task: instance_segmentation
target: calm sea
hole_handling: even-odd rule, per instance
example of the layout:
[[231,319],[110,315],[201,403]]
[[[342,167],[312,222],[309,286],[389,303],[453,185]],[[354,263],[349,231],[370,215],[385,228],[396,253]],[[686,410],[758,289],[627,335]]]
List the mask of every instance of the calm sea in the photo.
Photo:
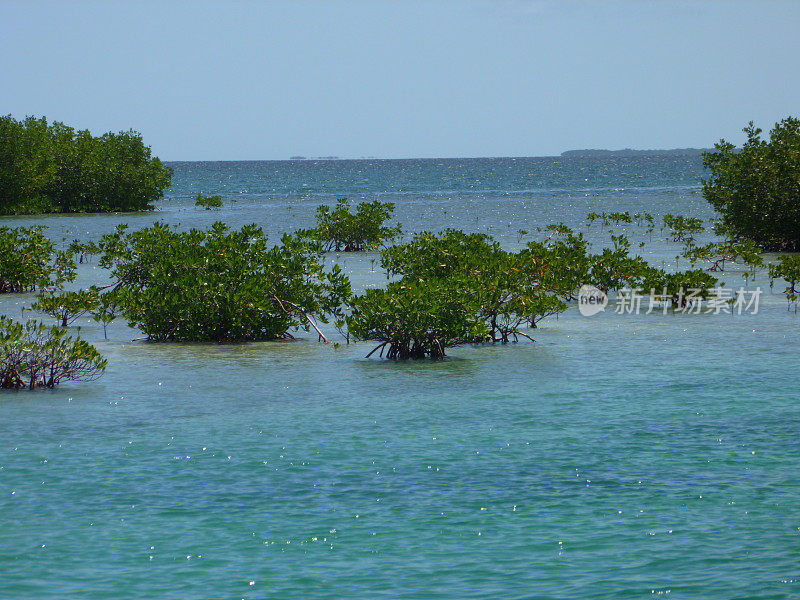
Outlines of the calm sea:
[[[86,598],[195,599],[558,598],[800,598],[800,393],[798,317],[762,274],[748,289],[763,288],[758,314],[616,314],[613,309],[585,318],[574,307],[532,332],[537,342],[453,349],[445,361],[402,363],[363,359],[372,345],[321,345],[308,333],[295,341],[238,345],[150,344],[122,323],[112,324],[107,342],[94,322],[81,322],[81,333],[110,358],[108,370],[98,382],[65,384],[55,391],[0,393],[0,599]],[[712,217],[700,191],[702,166],[698,157],[175,163],[175,183],[154,214],[0,218],[0,225],[47,224],[51,237],[95,239],[122,221],[139,228],[160,219],[180,227],[205,227],[219,219],[235,227],[256,221],[277,241],[281,233],[313,225],[314,208],[337,198],[392,201],[406,232],[452,227],[491,233],[507,248],[518,248],[548,224],[564,221],[600,244],[608,232],[584,225],[587,212],[631,211]],[[348,271],[357,290],[385,284],[375,254],[330,256]],[[675,267],[677,248],[656,228],[652,240],[638,228],[627,229],[650,262]],[[18,318],[32,297],[19,295],[0,298],[0,312]],[[195,193],[223,195],[225,209],[205,212],[192,206]],[[95,262],[81,266],[78,284],[87,285],[106,277]],[[745,284],[736,266],[721,277],[731,288]]]

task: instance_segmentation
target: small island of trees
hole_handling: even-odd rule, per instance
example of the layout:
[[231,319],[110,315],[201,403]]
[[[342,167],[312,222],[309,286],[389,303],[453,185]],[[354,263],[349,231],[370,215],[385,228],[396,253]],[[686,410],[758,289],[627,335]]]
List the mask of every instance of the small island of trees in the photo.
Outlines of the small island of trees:
[[151,149],[143,143],[140,134],[130,131],[93,136],[88,130],[77,131],[61,122],[48,123],[46,118],[29,117],[20,122],[9,115],[0,117],[0,214],[64,213],[87,212],[124,212],[149,210],[171,184],[173,170],[151,155]]

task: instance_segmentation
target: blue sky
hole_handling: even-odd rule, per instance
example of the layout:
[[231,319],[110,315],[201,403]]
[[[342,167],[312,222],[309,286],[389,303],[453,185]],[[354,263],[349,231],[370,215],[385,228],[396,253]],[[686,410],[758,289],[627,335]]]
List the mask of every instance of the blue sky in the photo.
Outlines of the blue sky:
[[535,0],[457,1],[131,2],[47,2],[0,0],[0,114],[43,116],[98,133],[132,128],[141,132],[156,154],[166,160],[281,159],[292,155],[358,157],[548,156],[572,148],[658,148],[710,146],[721,137],[740,143],[742,127],[751,119],[765,129],[787,115],[800,116],[800,2],[539,1]]

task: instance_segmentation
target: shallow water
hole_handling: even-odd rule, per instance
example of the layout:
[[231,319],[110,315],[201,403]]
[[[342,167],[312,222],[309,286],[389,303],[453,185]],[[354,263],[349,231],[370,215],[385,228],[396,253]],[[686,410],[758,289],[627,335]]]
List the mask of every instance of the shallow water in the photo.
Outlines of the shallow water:
[[[756,315],[581,315],[573,308],[534,331],[535,343],[453,349],[446,361],[403,363],[363,359],[372,345],[321,345],[308,333],[296,341],[231,346],[145,343],[121,322],[111,325],[108,342],[94,323],[82,323],[82,333],[110,358],[109,370],[98,382],[65,384],[55,391],[0,393],[0,598],[622,598],[788,598],[800,596],[800,410],[798,406],[798,317],[762,275],[756,284],[764,289]],[[176,164],[176,184],[156,215],[41,217],[53,237],[97,237],[122,220],[141,227],[158,218],[189,228],[221,219],[233,226],[256,221],[271,235],[312,225],[315,206],[338,197],[391,199],[407,231],[453,227],[491,232],[508,248],[525,243],[517,231],[560,221],[581,228],[586,212],[628,210],[710,216],[699,191],[700,161],[642,160],[495,159],[479,161],[368,161]],[[338,256],[359,289],[386,281],[369,256]],[[674,264],[675,249],[658,230],[643,252],[652,262]],[[197,211],[189,198],[198,191],[224,194],[227,204],[223,211]],[[5,296],[0,302],[1,312],[17,317],[30,296]],[[83,266],[78,283],[87,284],[103,274],[92,264]],[[722,277],[731,286],[740,286],[736,269]],[[26,224],[33,219],[5,218],[1,224]],[[597,225],[587,235],[601,239]]]

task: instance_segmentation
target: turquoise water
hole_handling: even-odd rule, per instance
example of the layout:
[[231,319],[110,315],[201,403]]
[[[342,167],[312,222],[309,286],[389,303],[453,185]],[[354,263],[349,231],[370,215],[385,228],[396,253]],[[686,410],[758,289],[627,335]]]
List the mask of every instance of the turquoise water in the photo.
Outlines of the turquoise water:
[[[618,315],[609,310],[587,319],[573,308],[534,331],[535,343],[453,349],[445,362],[397,363],[363,359],[371,345],[325,346],[306,333],[296,341],[230,346],[144,343],[137,332],[115,322],[106,341],[94,323],[82,323],[82,332],[111,360],[106,374],[98,382],[65,384],[55,391],[0,393],[0,598],[791,598],[800,596],[800,409],[798,405],[798,318],[762,276],[754,285],[764,288],[758,315]],[[624,210],[711,216],[698,190],[702,169],[697,159],[549,159],[456,161],[369,161],[178,164],[171,196],[155,215],[43,217],[53,236],[97,237],[121,220],[141,227],[158,218],[183,226],[204,226],[219,218],[234,226],[255,220],[271,234],[311,225],[315,206],[336,197],[391,199],[408,231],[454,226],[493,233],[508,248],[525,243],[517,231],[560,221],[580,227],[586,212]],[[369,255],[339,257],[358,289],[385,282]],[[643,252],[653,262],[674,264],[675,249],[658,230]],[[195,210],[189,197],[197,191],[224,194],[227,208],[218,212]],[[0,298],[1,312],[18,317],[29,296]],[[81,269],[79,284],[103,277],[94,263]],[[722,277],[731,287],[741,285],[736,269]],[[5,218],[2,224],[27,224],[31,219]]]

